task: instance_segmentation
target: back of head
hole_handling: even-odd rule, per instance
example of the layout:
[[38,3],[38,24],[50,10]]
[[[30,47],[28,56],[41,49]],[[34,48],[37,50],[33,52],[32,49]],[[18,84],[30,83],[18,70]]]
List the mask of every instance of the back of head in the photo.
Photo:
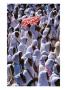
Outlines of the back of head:
[[19,36],[19,32],[17,31],[15,31],[15,37],[18,38]]

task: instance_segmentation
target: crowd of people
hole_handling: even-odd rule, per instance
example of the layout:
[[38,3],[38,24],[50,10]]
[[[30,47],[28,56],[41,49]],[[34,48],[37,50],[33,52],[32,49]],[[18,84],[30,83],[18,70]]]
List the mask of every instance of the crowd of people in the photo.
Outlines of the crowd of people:
[[60,86],[60,4],[8,4],[7,7],[7,85],[10,86]]

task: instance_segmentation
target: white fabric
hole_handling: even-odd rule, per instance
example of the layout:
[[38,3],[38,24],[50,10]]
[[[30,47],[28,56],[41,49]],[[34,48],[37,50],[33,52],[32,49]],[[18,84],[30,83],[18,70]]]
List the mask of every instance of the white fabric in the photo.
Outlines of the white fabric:
[[49,82],[50,80],[51,86],[55,86],[55,81],[59,79],[60,79],[60,77],[54,73],[50,76]]
[[42,71],[39,73],[38,80],[38,86],[49,86],[46,73],[48,72],[44,71],[46,70]]
[[54,61],[56,57],[56,53],[54,52],[50,52],[48,56],[48,59],[53,59]]
[[33,59],[36,64],[36,66],[39,66],[39,60],[41,56],[40,50],[39,49],[35,49],[37,50],[34,50],[33,57]]
[[50,51],[50,46],[51,42],[47,42],[41,46],[40,51],[43,52],[41,51],[46,51],[48,54]]

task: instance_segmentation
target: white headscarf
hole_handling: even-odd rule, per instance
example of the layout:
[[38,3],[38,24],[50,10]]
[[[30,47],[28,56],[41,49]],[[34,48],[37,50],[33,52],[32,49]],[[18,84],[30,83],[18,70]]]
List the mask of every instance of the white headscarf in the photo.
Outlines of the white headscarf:
[[[24,55],[24,57],[25,59],[32,58],[32,53],[30,52],[26,52]],[[22,55],[22,57],[23,57],[23,56]]]
[[19,86],[23,86],[24,84],[24,83],[20,76],[20,73],[18,73],[18,74],[14,76],[14,78],[16,82]]
[[43,64],[41,65],[45,66],[45,59],[47,59],[47,55],[42,55],[39,61],[39,64]]
[[[32,37],[29,36],[28,31],[25,32],[25,37],[27,37],[27,46],[30,46],[32,42]],[[32,33],[31,30],[30,32]]]
[[24,12],[24,14],[29,16],[31,11],[31,8],[26,8]]
[[15,35],[16,32],[20,33],[17,31],[16,31],[12,33],[12,35],[10,43],[10,48],[11,46],[16,48],[19,44],[19,41],[17,41],[21,39],[20,38],[16,38]]
[[48,72],[44,70],[40,72],[38,78],[38,86],[49,86],[46,73]]
[[35,25],[31,25],[30,30],[32,33],[32,37],[33,39],[37,39],[39,35],[39,32],[35,30]]
[[32,42],[33,47],[34,46],[38,46],[38,42],[35,38]]
[[28,43],[27,42],[27,38],[28,37],[24,36],[20,38],[20,42],[24,44]]
[[18,47],[18,51],[21,51],[24,55],[26,53],[27,47],[26,42],[27,44],[27,38],[26,37],[22,37],[20,41],[21,41]]
[[50,52],[48,56],[48,59],[54,59],[54,61],[56,57],[56,53],[54,52]]
[[43,32],[43,36],[47,36],[48,32],[49,32],[49,28],[45,28],[45,30]]
[[39,65],[39,60],[41,56],[40,50],[39,49],[35,49],[34,53],[33,54],[33,59],[37,66]]
[[11,54],[10,56],[9,54],[7,57],[7,62],[13,61],[12,58]]
[[47,55],[48,57],[48,53],[46,51],[42,51],[41,54],[42,55]]
[[13,55],[13,47],[9,47],[9,50],[8,51],[11,56]]
[[33,52],[32,45],[31,45],[27,48],[26,53],[28,52],[31,52],[33,55]]
[[61,78],[56,74],[54,73],[50,76],[50,80],[49,80],[51,84],[51,86],[55,86],[55,82],[59,79]]
[[22,51],[19,51],[13,55],[12,59],[14,63],[19,64],[19,53]]
[[45,36],[42,36],[41,42],[41,46],[42,48],[43,44],[45,44],[47,41]]
[[13,20],[11,22],[11,27],[15,28],[19,23],[19,21],[13,18]]
[[46,16],[41,16],[39,26],[41,27],[44,23],[45,25],[45,21],[47,24],[48,17]]
[[[53,68],[53,72],[58,75],[60,74],[57,69],[57,65],[59,64],[54,64]],[[60,69],[60,68],[59,67],[59,69]]]
[[45,70],[45,59],[47,59],[47,55],[42,55],[39,61],[39,72]]
[[40,50],[41,52],[44,51],[46,51],[49,55],[50,49],[51,42],[47,42],[42,46],[41,46]]
[[51,75],[53,70],[54,60],[53,59],[49,59],[45,62],[45,66],[48,72],[49,77]]
[[55,59],[55,62],[59,64],[60,66],[60,55],[56,57],[58,58]]

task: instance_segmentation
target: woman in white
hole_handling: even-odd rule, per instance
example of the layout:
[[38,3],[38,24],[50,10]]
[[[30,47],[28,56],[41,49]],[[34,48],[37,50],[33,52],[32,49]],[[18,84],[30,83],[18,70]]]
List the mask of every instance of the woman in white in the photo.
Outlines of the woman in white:
[[38,86],[49,86],[47,75],[47,71],[45,70],[44,70],[40,72],[38,76]]
[[25,37],[21,37],[20,39],[20,43],[18,47],[18,51],[21,51],[24,55],[26,53],[27,47],[27,37],[23,36]]
[[48,56],[48,59],[45,63],[45,68],[47,69],[49,77],[50,76],[51,76],[53,69],[54,64],[56,56],[54,52],[50,52]]
[[39,72],[45,70],[45,63],[47,59],[47,55],[42,55],[39,61]]

